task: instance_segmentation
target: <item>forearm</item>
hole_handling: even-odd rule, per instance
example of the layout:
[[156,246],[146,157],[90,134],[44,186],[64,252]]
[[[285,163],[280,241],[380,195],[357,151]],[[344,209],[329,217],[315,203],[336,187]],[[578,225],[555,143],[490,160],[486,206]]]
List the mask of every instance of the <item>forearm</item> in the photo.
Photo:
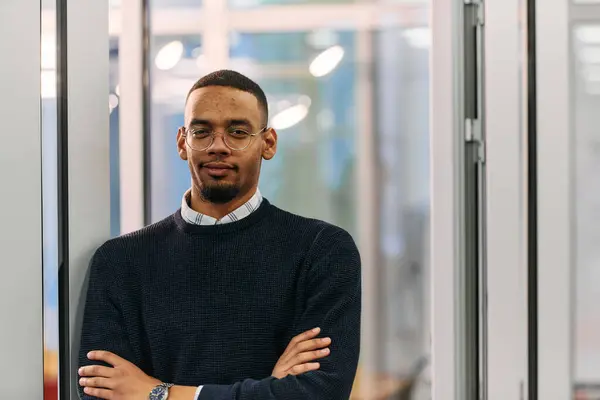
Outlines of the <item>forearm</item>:
[[196,390],[197,392],[197,387],[193,386],[180,386],[176,385],[169,389],[169,400],[195,400]]
[[309,399],[348,400],[353,376],[344,377],[337,374],[333,374],[317,371],[298,376],[288,376],[282,379],[270,378],[259,380],[248,379],[229,385],[205,385],[200,393],[199,400],[221,400],[225,399],[240,400],[304,400]]

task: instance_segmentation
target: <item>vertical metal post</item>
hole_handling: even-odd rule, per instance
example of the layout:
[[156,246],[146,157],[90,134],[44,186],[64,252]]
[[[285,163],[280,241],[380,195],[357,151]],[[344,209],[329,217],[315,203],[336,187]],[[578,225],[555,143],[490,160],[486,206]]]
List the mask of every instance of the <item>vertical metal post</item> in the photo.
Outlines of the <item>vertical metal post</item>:
[[77,0],[59,0],[58,6],[59,24],[59,114],[60,132],[59,159],[62,171],[60,184],[62,231],[62,254],[60,297],[62,318],[61,331],[61,399],[77,399],[77,364],[82,316],[84,308],[88,264],[95,249],[110,237],[109,137],[108,80],[108,6],[102,2],[81,2]]

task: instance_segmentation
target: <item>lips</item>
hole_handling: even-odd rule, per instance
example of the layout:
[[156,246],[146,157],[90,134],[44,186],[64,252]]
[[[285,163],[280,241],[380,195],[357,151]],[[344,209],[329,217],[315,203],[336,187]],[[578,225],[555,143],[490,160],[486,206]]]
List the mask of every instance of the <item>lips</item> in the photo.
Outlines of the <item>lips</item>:
[[204,168],[213,169],[231,169],[235,168],[233,166],[229,164],[223,163],[217,162],[219,163],[210,162],[212,163],[208,163],[202,164],[203,169]]
[[232,165],[224,163],[207,163],[202,165],[202,168],[210,175],[216,177],[222,177],[227,175],[230,171],[234,169]]

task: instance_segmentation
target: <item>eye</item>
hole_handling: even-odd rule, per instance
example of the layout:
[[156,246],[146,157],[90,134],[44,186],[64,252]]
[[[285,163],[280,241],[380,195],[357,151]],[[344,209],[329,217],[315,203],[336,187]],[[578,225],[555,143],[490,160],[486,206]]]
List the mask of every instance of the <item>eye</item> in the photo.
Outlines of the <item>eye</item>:
[[242,137],[247,136],[250,134],[246,131],[241,129],[233,129],[229,132],[231,136],[238,137]]
[[192,130],[191,129],[190,134],[194,137],[205,137],[209,136],[211,132],[210,129],[204,128],[196,128]]

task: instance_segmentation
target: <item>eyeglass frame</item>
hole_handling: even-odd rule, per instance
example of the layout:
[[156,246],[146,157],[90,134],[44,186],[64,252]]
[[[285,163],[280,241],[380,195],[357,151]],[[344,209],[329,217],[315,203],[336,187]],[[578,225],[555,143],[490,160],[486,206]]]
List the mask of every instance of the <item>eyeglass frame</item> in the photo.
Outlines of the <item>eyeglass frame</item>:
[[199,151],[204,151],[211,147],[214,143],[216,135],[220,133],[224,136],[223,141],[226,146],[231,150],[236,151],[243,151],[247,149],[253,141],[254,137],[268,130],[270,127],[266,126],[254,133],[246,133],[250,137],[250,141],[242,148],[237,149],[230,146],[225,138],[225,136],[227,133],[215,131],[211,131],[210,136],[211,134],[211,140],[208,146],[200,150],[196,149],[187,142],[187,137],[190,136],[189,133],[190,128],[186,128],[185,126],[182,126],[183,130],[183,135],[185,139],[187,145],[189,145],[192,150]]

